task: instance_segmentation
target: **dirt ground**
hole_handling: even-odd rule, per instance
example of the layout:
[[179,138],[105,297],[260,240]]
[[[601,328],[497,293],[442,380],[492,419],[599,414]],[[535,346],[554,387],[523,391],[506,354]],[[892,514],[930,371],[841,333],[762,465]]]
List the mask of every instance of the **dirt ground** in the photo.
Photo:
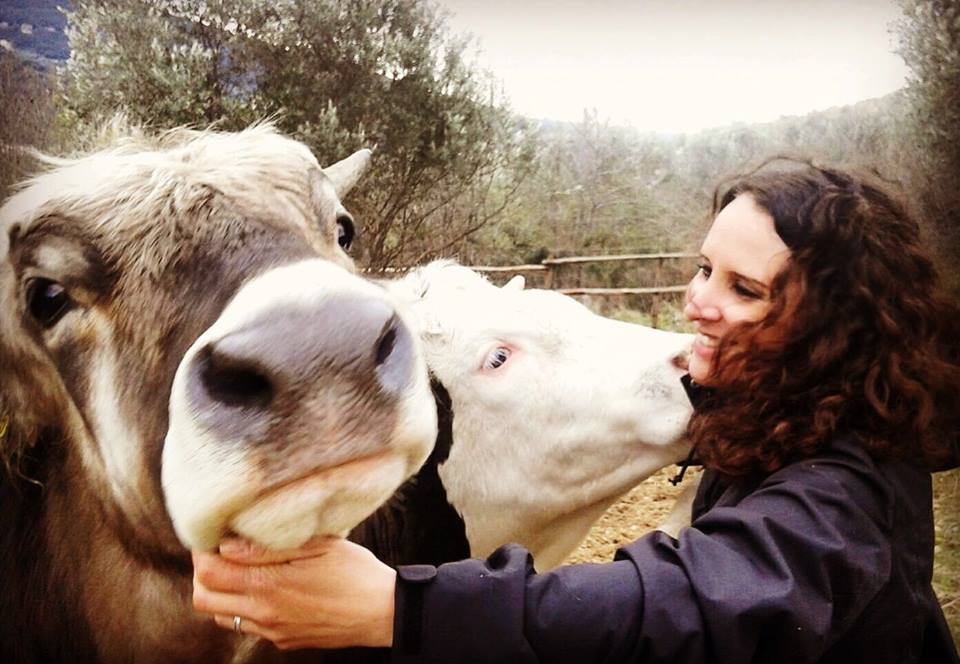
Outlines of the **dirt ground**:
[[671,466],[650,477],[609,508],[574,553],[567,559],[567,563],[582,562],[602,562],[612,560],[616,549],[652,530],[664,520],[672,508],[674,501],[688,481],[693,479],[700,472],[698,468],[689,468],[682,483],[675,488],[669,481],[678,472],[678,466]]

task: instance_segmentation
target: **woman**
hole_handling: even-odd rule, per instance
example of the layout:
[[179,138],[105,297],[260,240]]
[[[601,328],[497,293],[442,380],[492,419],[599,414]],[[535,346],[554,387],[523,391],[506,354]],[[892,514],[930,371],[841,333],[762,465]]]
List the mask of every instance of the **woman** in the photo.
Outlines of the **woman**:
[[623,548],[613,563],[571,566],[536,575],[524,549],[508,545],[484,560],[389,570],[361,547],[329,539],[293,553],[267,554],[234,541],[223,546],[220,556],[195,553],[195,607],[216,616],[218,624],[261,635],[284,647],[392,646],[393,661],[454,662],[856,662],[957,662],[957,654],[931,587],[933,532],[929,471],[956,463],[960,406],[960,321],[955,307],[941,295],[934,267],[920,246],[919,230],[905,206],[871,177],[781,161],[717,189],[712,226],[702,246],[702,262],[686,293],[685,313],[697,329],[689,365],[696,409],[688,430],[697,456],[707,469],[694,505],[691,524],[676,540],[656,531]]

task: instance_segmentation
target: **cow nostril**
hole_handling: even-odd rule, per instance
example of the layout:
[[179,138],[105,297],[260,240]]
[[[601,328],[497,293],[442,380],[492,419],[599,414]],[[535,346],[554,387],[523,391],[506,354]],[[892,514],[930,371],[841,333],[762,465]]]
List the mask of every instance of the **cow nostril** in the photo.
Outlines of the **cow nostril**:
[[377,367],[383,365],[392,353],[395,347],[397,339],[396,325],[391,323],[390,327],[381,335],[377,342],[375,359]]
[[200,360],[202,364],[200,375],[201,381],[209,396],[215,401],[231,407],[244,407],[262,409],[269,405],[273,398],[273,386],[268,378],[254,366],[219,353],[214,350],[208,350]]

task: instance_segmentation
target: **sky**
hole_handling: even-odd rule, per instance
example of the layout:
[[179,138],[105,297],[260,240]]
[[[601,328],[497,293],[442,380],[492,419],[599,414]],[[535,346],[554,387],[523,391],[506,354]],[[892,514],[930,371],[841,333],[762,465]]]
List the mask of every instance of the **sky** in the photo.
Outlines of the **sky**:
[[499,79],[513,110],[528,117],[580,121],[585,109],[595,109],[599,118],[617,124],[632,124],[640,130],[686,132],[738,122],[763,122],[885,95],[903,86],[907,71],[902,59],[893,52],[897,41],[889,25],[901,15],[893,0],[441,0],[439,4],[450,12],[447,23],[455,34],[471,33],[477,40],[476,63]]

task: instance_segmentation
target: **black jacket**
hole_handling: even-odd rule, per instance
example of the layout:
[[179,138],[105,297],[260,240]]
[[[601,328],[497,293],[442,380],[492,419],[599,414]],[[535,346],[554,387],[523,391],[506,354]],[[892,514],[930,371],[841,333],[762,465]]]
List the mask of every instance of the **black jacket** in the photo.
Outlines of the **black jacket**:
[[653,532],[619,551],[613,563],[564,567],[536,575],[528,552],[514,544],[502,547],[485,561],[474,559],[444,565],[400,567],[397,585],[393,662],[565,662],[774,663],[952,664],[960,661],[931,586],[933,531],[930,473],[899,462],[876,462],[858,446],[841,440],[814,458],[793,464],[750,486],[727,486],[708,470],[694,504],[693,523],[675,540],[663,533]]

